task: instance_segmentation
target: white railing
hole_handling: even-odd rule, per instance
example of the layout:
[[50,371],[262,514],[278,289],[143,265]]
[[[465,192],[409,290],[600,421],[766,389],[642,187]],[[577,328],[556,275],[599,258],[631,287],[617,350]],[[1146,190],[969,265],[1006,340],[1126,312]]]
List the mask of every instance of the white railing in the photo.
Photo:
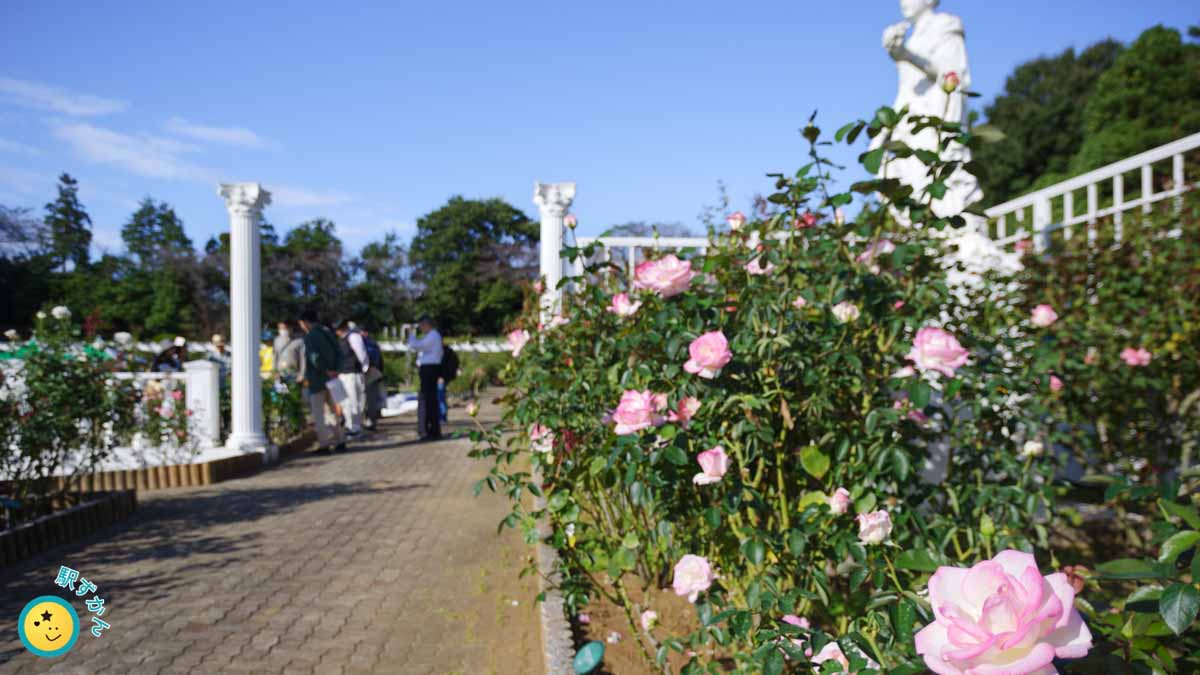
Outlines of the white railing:
[[[510,347],[503,341],[470,341],[468,342],[452,342],[446,343],[457,352],[468,352],[495,353],[512,351]],[[380,350],[384,352],[407,352],[411,351],[407,344],[401,341],[379,341]]]
[[[1037,250],[1045,249],[1051,233],[1061,230],[1064,239],[1071,240],[1074,226],[1086,224],[1088,244],[1093,244],[1096,238],[1096,224],[1101,219],[1112,217],[1114,238],[1119,242],[1122,236],[1123,213],[1140,208],[1145,213],[1150,213],[1154,204],[1167,199],[1176,199],[1196,185],[1188,183],[1185,168],[1186,154],[1200,148],[1200,132],[987,209],[988,229],[985,233],[1002,247],[1031,237]],[[1134,172],[1140,174],[1140,185],[1136,199],[1126,199],[1125,176]],[[1170,161],[1170,184],[1168,189],[1155,192],[1155,178],[1167,175],[1161,168],[1156,172],[1156,164]],[[1111,181],[1112,205],[1100,208],[1101,186]],[[1076,193],[1082,191],[1086,194],[1082,214],[1076,206]],[[1062,215],[1056,218],[1055,209]]]

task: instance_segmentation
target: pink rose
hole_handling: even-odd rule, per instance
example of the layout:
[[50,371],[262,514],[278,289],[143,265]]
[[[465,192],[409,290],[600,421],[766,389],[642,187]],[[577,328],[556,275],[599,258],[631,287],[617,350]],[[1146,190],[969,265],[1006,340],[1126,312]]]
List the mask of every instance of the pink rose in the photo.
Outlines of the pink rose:
[[539,423],[532,424],[528,431],[530,439],[530,449],[535,452],[548,453],[552,451],[555,439],[553,432],[550,429]]
[[794,226],[798,229],[806,229],[816,226],[819,216],[811,211],[806,211],[803,215],[794,221]]
[[636,266],[634,288],[654,291],[664,298],[674,296],[687,290],[693,277],[698,273],[692,271],[690,262],[681,260],[671,253],[659,259],[646,261]]
[[687,596],[690,603],[695,603],[699,593],[707,590],[716,578],[708,560],[703,557],[690,554],[685,554],[674,567],[673,588],[675,593],[680,596]]
[[719,373],[720,369],[730,362],[732,356],[727,340],[720,330],[706,333],[693,340],[689,346],[689,353],[690,359],[683,365],[686,371],[706,379],[714,379]]
[[163,406],[158,410],[160,417],[169,419],[174,416],[174,411],[171,407]]
[[578,222],[577,217],[573,214],[568,214],[564,219],[564,225],[569,228],[575,228]]
[[861,313],[858,307],[854,304],[848,301],[844,301],[832,306],[831,311],[840,323],[846,323],[855,321],[860,317]]
[[1053,324],[1057,320],[1058,315],[1050,305],[1046,304],[1039,304],[1032,310],[1031,317],[1031,322],[1034,326],[1041,327],[1047,327]]
[[1052,391],[1057,392],[1063,390],[1064,384],[1062,380],[1056,376],[1051,375],[1049,381],[1049,386]]
[[849,491],[840,486],[828,500],[828,504],[832,513],[836,515],[841,515],[847,513],[849,509],[851,501],[851,496]]
[[1014,675],[1057,672],[1051,662],[1056,658],[1081,658],[1092,648],[1091,634],[1074,604],[1075,592],[1066,574],[1058,573],[1042,576],[1033,555],[1013,550],[1007,550],[970,568],[940,567],[928,582],[929,598],[936,620],[922,629],[915,637],[916,651],[923,656],[926,666],[939,675],[965,675],[969,673],[1006,673]]
[[760,262],[760,257],[756,257],[744,266],[747,273],[753,276],[760,276],[768,274],[774,270],[775,266],[768,261],[765,267],[763,267]]
[[[781,622],[798,627],[806,630],[811,629],[811,623],[806,617],[802,617],[795,615],[790,614],[782,616]],[[812,654],[811,648],[806,647],[806,641],[798,638],[791,638],[791,642],[799,648],[804,650],[805,655],[811,658]]]
[[736,211],[727,217],[726,222],[732,231],[738,231],[746,222],[746,217],[741,211]]
[[866,544],[880,544],[891,535],[892,525],[889,512],[881,510],[869,513],[860,514],[856,517],[859,527],[859,540]]
[[179,390],[175,390],[171,392],[172,398],[177,401],[182,400],[184,396],[183,392]]
[[656,612],[648,609],[642,612],[640,616],[640,621],[644,630],[648,632],[652,630],[658,623],[658,616]]
[[919,329],[913,343],[912,351],[904,358],[911,361],[922,371],[935,371],[952,378],[956,370],[967,362],[969,352],[963,348],[954,336],[944,330],[934,327],[924,327]]
[[802,296],[797,296],[795,300],[792,302],[792,306],[798,309],[802,309],[808,304],[806,299]]
[[1144,348],[1140,347],[1136,349],[1130,348],[1125,348],[1120,354],[1120,358],[1128,365],[1134,367],[1143,367],[1149,365],[1151,358],[1151,353]]
[[623,394],[617,408],[612,414],[612,418],[615,423],[614,432],[618,435],[627,435],[660,424],[663,419],[658,415],[659,407],[659,402],[654,394],[647,390],[641,391],[627,390]]
[[671,422],[678,422],[686,428],[689,423],[701,406],[700,400],[694,397],[686,397],[679,402],[676,410],[669,412],[667,420]]
[[949,71],[943,76],[942,87],[943,91],[948,94],[953,92],[958,89],[961,83],[960,79],[957,73],[953,71]]
[[582,625],[587,625],[591,623],[591,619],[589,615],[585,613],[581,613],[577,615],[577,622]]
[[901,300],[897,300],[893,305],[893,310],[900,310],[906,305],[905,301]]
[[[832,660],[838,662],[841,666],[843,672],[853,674],[858,671],[850,671],[850,662],[838,643],[830,641],[810,660],[814,665],[813,673],[821,673],[820,664]],[[880,667],[873,660],[860,652],[855,654],[866,661],[866,668],[876,670]]]
[[656,412],[664,412],[668,407],[668,398],[666,394],[658,393],[652,393],[652,399]]
[[906,418],[920,425],[930,420],[923,412],[912,407],[911,403],[907,397],[907,393],[903,393],[901,398],[893,402],[893,409],[906,412]]
[[894,251],[896,247],[893,242],[887,239],[884,239],[871,243],[854,261],[871,265],[873,271],[877,271],[877,266],[873,263],[878,256],[888,254]]
[[610,305],[606,310],[618,316],[627,317],[634,315],[643,303],[640,301],[631,301],[627,293],[620,293],[613,296]]
[[1021,239],[1016,242],[1014,246],[1015,250],[1019,253],[1026,253],[1033,250],[1033,242],[1029,239]]
[[525,329],[518,329],[510,332],[507,336],[508,344],[512,352],[512,357],[517,357],[530,339],[530,334]]
[[1094,365],[1099,362],[1099,357],[1098,353],[1095,348],[1089,348],[1085,355],[1083,360],[1086,365]]
[[545,324],[539,323],[538,327],[539,331],[550,330],[569,323],[570,320],[561,315],[554,315],[549,322]]
[[539,295],[543,293],[545,289],[544,283],[542,279],[539,279],[534,282],[533,287],[534,292]]
[[728,459],[722,447],[719,445],[698,454],[697,459],[702,471],[693,477],[693,483],[697,485],[707,485],[719,482],[728,470]]

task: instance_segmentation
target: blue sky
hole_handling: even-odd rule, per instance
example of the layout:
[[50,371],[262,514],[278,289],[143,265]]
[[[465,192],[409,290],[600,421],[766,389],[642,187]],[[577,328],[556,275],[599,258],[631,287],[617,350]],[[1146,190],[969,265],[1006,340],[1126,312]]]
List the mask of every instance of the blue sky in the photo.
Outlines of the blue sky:
[[[575,207],[585,234],[631,220],[696,223],[703,205],[716,202],[718,179],[726,182],[737,209],[770,185],[762,174],[799,167],[805,147],[796,131],[815,108],[829,130],[893,100],[895,70],[879,43],[883,28],[901,17],[893,0],[690,2],[359,2],[336,7],[327,2],[79,2],[6,0],[0,8],[0,204],[37,209],[53,197],[56,174],[66,170],[80,180],[82,199],[94,220],[97,247],[120,250],[119,230],[143,195],[172,203],[197,245],[228,226],[216,182],[261,181],[276,195],[267,217],[283,230],[314,216],[330,217],[351,249],[394,230],[410,238],[417,219],[455,194],[476,197],[501,196],[536,218],[531,198],[533,181],[577,180]],[[1012,0],[943,0],[942,9],[964,17],[975,87],[989,101],[1015,64],[1111,36],[1127,41],[1157,22],[1180,28],[1200,21],[1193,0]],[[853,161],[844,150],[835,159]]]

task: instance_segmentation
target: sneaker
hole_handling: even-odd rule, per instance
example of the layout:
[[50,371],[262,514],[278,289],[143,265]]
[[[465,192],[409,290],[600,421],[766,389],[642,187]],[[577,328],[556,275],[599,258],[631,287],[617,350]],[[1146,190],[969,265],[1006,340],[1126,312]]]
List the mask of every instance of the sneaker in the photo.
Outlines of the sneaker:
[[347,446],[345,443],[341,443],[334,447],[333,452],[338,453],[342,453],[347,452]]

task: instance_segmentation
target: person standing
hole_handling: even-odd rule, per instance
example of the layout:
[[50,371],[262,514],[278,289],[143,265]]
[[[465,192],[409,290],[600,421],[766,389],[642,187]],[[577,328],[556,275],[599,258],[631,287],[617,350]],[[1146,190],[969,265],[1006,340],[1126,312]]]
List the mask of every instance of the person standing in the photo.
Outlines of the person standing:
[[281,320],[278,325],[278,332],[273,345],[275,350],[274,361],[276,374],[286,382],[294,382],[303,379],[305,359],[303,354],[305,353],[303,340],[299,337],[293,335],[289,323]]
[[377,423],[380,418],[383,405],[382,400],[385,394],[383,355],[379,344],[372,339],[366,329],[359,329],[369,358],[369,367],[364,377],[366,398],[364,427],[372,431],[376,428]]
[[362,336],[350,321],[342,321],[337,328],[339,354],[338,369],[338,377],[346,391],[347,398],[343,405],[345,425],[351,437],[357,436],[362,432],[363,416],[366,396],[364,375],[369,368],[370,362]]
[[414,333],[409,336],[408,346],[417,352],[417,361],[420,385],[420,393],[418,409],[418,432],[422,440],[437,440],[441,438],[440,416],[438,396],[438,380],[442,377],[443,340],[433,320],[427,316],[420,319],[419,328],[422,334],[420,338]]
[[175,337],[173,344],[158,354],[152,362],[151,367],[151,371],[156,372],[182,372],[184,363],[187,357],[186,346],[186,340],[182,337]]
[[315,312],[307,310],[299,317],[299,325],[305,332],[303,343],[305,357],[304,380],[310,409],[318,439],[318,453],[340,452],[346,449],[342,428],[335,414],[331,414],[334,405],[326,385],[329,380],[336,378],[339,356],[338,341],[331,331],[317,320]]

